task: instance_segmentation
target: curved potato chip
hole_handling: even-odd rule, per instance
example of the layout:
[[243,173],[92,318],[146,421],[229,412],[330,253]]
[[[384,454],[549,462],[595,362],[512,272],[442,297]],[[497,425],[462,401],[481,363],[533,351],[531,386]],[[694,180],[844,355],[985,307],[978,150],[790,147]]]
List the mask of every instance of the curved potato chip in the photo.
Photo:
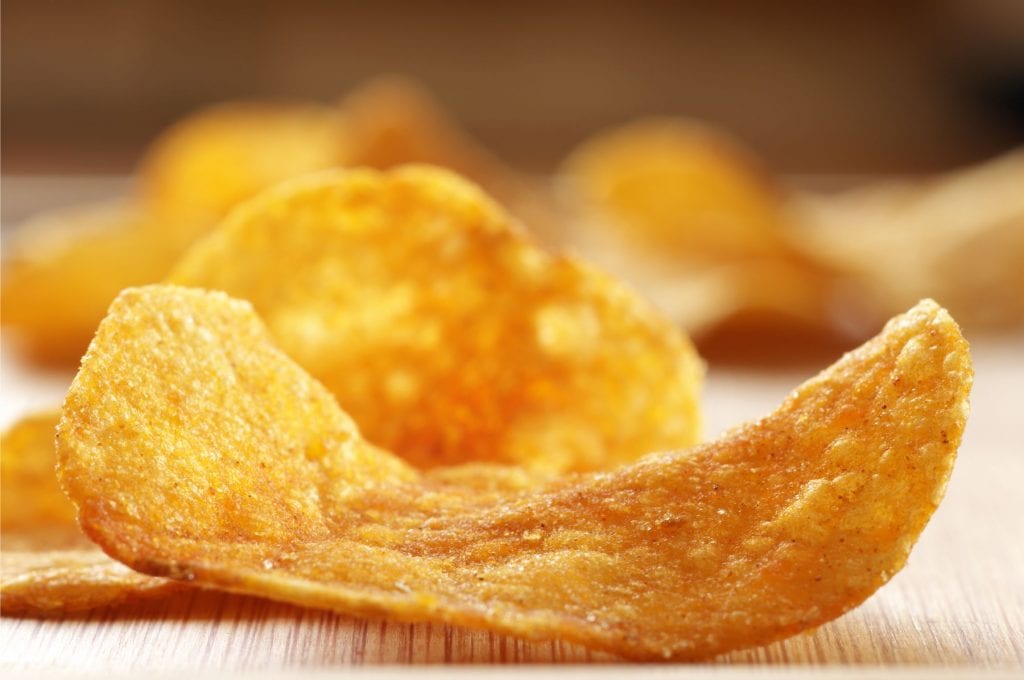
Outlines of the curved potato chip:
[[825,329],[829,323],[830,274],[790,247],[786,197],[751,155],[722,133],[706,126],[680,119],[648,119],[598,135],[575,150],[562,167],[561,182],[564,191],[583,211],[572,227],[571,243],[589,258],[636,286],[691,333],[701,333],[748,310]]
[[[78,524],[75,509],[58,485],[54,469],[56,458],[54,440],[60,413],[56,411],[25,417],[3,435],[0,480],[2,547],[0,555],[0,609],[4,614],[41,615],[79,611],[170,595],[188,587],[184,583],[141,574],[110,558],[83,534]],[[477,501],[538,487],[549,479],[519,468],[477,463],[447,468],[436,468],[424,477],[448,488],[449,495],[471,494]]]
[[512,169],[466,134],[428,91],[413,80],[397,76],[377,77],[355,89],[343,100],[341,107],[350,141],[341,165],[353,167],[364,166],[385,170],[404,164],[423,163],[445,167],[476,182],[543,241],[553,245],[564,239],[562,212],[552,193],[522,174]]
[[52,211],[39,216],[22,225],[15,234],[3,269],[2,296],[4,303],[2,322],[6,327],[16,329],[26,340],[26,349],[38,360],[61,363],[77,363],[114,297],[124,288],[161,281],[190,242],[145,215],[138,204],[117,202]]
[[341,118],[335,108],[310,104],[275,104],[260,102],[233,102],[214,106],[200,111],[173,125],[153,143],[142,162],[140,170],[141,195],[149,210],[161,218],[183,224],[212,225],[239,202],[284,179],[339,165],[348,139]]
[[187,118],[170,128],[151,146],[141,166],[141,203],[121,203],[57,211],[37,218],[22,226],[12,260],[3,264],[4,325],[16,328],[25,336],[28,351],[38,360],[56,363],[77,363],[114,296],[125,287],[159,282],[192,240],[207,230],[237,202],[284,178],[337,165],[345,143],[339,113],[332,107],[235,103],[209,108]]
[[961,169],[933,179],[898,181],[869,185],[836,194],[801,194],[794,201],[803,225],[799,242],[806,252],[851,275],[859,288],[857,301],[877,318],[924,296],[935,297],[952,310],[963,323],[992,326],[1024,324],[1024,176],[1024,148],[967,169]]
[[657,454],[615,472],[570,476],[542,489],[476,497],[425,480],[404,462],[367,444],[327,391],[276,348],[250,306],[218,294],[171,287],[153,287],[123,292],[102,324],[67,397],[59,430],[59,478],[79,509],[82,528],[111,554],[142,572],[344,612],[469,625],[533,639],[557,637],[634,658],[694,659],[778,639],[830,620],[861,602],[903,566],[912,545],[941,498],[965,423],[972,372],[967,346],[949,315],[930,300],[888,323],[883,333],[798,389],[772,415],[689,452]]
[[0,529],[5,533],[18,530],[50,527],[77,528],[75,510],[56,482],[54,442],[59,415],[58,411],[40,413],[24,418],[4,433],[0,445]]
[[54,440],[60,413],[52,412],[26,417],[4,434],[0,446],[0,532],[2,543],[0,558],[0,610],[5,614],[44,614],[84,610],[131,600],[164,595],[183,589],[185,584],[140,574],[113,560],[87,539],[78,526],[74,507],[61,490],[56,480]]
[[371,440],[423,468],[475,460],[520,464],[536,471],[604,469],[654,450],[694,444],[699,433],[698,394],[703,369],[690,343],[668,321],[612,279],[570,258],[550,256],[531,242],[509,217],[470,183],[436,167],[412,166],[383,174],[368,170],[337,171],[299,180],[266,193],[234,212],[210,237],[194,246],[171,274],[168,282],[221,290],[252,301],[282,348],[328,387]]

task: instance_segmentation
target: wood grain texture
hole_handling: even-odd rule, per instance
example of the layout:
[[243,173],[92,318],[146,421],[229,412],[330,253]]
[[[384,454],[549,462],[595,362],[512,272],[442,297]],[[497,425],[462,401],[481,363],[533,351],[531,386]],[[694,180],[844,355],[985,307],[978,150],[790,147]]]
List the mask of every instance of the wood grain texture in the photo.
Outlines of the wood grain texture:
[[[917,678],[924,667],[933,671],[949,665],[972,677],[984,670],[1003,669],[997,676],[1018,676],[1024,668],[1024,447],[1019,430],[1024,422],[1024,335],[972,339],[976,376],[971,416],[946,498],[912,554],[908,566],[860,608],[812,632],[766,647],[734,653],[698,670],[702,674],[733,676],[738,664],[768,665],[781,669],[827,664],[838,674],[860,675],[864,666],[901,666],[902,672]],[[559,642],[533,643],[440,625],[411,625],[364,620],[257,599],[196,590],[168,599],[46,620],[7,618],[0,619],[0,672],[70,670],[86,673],[137,672],[146,669],[168,673],[320,670],[380,664],[531,664],[537,678],[554,675],[538,665],[607,662],[615,659]],[[770,372],[712,367],[705,396],[709,437],[738,422],[768,413],[794,387],[820,366]],[[6,338],[0,368],[0,426],[6,427],[31,408],[59,402],[70,376],[35,373],[21,365]],[[409,674],[432,675],[431,669],[418,666]]]

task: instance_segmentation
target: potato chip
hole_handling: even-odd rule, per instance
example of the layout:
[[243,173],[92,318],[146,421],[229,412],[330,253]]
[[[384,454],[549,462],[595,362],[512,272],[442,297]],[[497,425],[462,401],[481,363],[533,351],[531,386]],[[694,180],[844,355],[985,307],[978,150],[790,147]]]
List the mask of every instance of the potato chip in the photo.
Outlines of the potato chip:
[[[78,524],[75,509],[58,485],[54,468],[56,457],[54,442],[60,412],[54,411],[25,418],[3,435],[2,448],[1,501],[2,505],[2,552],[0,556],[0,609],[4,614],[39,615],[82,611],[132,601],[168,596],[188,587],[184,583],[141,574],[110,558],[83,534]],[[532,474],[521,468],[477,463],[433,470],[425,478],[450,488],[450,494],[469,493],[480,499],[536,488],[550,479],[544,475]]]
[[170,265],[195,238],[205,232],[239,202],[284,179],[322,169],[350,165],[385,167],[411,161],[427,160],[454,167],[477,179],[531,225],[531,229],[551,243],[561,223],[550,193],[502,164],[463,134],[426,92],[401,79],[380,79],[356,90],[340,108],[311,104],[236,102],[217,105],[190,115],[163,133],[150,147],[141,163],[138,204],[128,201],[114,205],[70,209],[43,216],[24,225],[10,264],[4,263],[3,295],[6,305],[3,323],[20,331],[32,356],[43,362],[76,365],[111,300],[124,287],[161,281]]
[[547,187],[510,168],[467,134],[427,90],[412,80],[395,76],[376,78],[357,88],[342,101],[341,107],[350,142],[341,164],[350,167],[366,166],[384,170],[409,163],[424,163],[445,167],[474,181],[521,221],[546,244],[555,245],[564,240],[564,211]]
[[237,202],[284,178],[337,165],[343,153],[344,139],[339,113],[332,107],[235,103],[219,105],[192,115],[169,129],[153,144],[142,164],[140,201],[68,209],[41,216],[22,226],[10,263],[5,261],[3,279],[4,325],[18,329],[25,338],[27,351],[36,359],[52,363],[77,363],[111,300],[125,287],[160,281],[191,241],[218,221]]
[[582,208],[582,216],[574,222],[570,241],[587,257],[635,285],[691,333],[699,334],[730,318],[751,310],[776,318],[822,328],[829,326],[831,274],[790,247],[785,195],[750,154],[720,132],[692,121],[650,118],[599,135],[574,150],[562,168],[561,183],[565,195]]
[[181,224],[212,225],[239,202],[280,181],[298,175],[338,165],[343,157],[347,138],[341,116],[333,107],[310,104],[276,104],[261,102],[235,102],[222,104],[199,111],[169,128],[152,145],[141,164],[141,194],[150,212],[165,220]]
[[727,136],[710,127],[689,120],[667,118],[642,120],[598,135],[573,151],[563,166],[563,179],[580,199],[611,219],[626,237],[659,250],[670,248],[686,255],[707,254],[713,257],[729,256],[774,255],[785,243],[780,231],[784,222],[782,193],[756,159]]
[[6,615],[28,615],[35,616],[78,612],[146,599],[165,597],[188,588],[187,584],[141,574],[110,558],[79,533],[78,537],[84,546],[80,549],[66,548],[54,549],[47,543],[33,543],[30,549],[5,549],[0,558],[0,610]]
[[368,170],[330,172],[274,189],[235,211],[210,237],[193,247],[169,278],[172,283],[222,290],[252,302],[282,348],[329,388],[370,439],[422,468],[478,460],[522,465],[532,470],[553,472],[607,468],[654,450],[690,445],[699,437],[698,395],[703,369],[690,343],[670,323],[613,280],[575,260],[549,255],[531,242],[512,219],[468,182],[438,168],[411,166],[383,174]]
[[965,423],[972,372],[966,343],[948,314],[929,300],[888,324],[883,333],[798,389],[771,415],[688,452],[656,454],[614,472],[569,476],[538,490],[480,495],[425,479],[403,461],[367,443],[327,390],[277,348],[249,305],[217,294],[169,286],[127,290],[112,306],[68,394],[59,428],[58,477],[78,508],[83,529],[110,553],[141,572],[348,613],[468,625],[532,639],[556,637],[632,658],[693,659],[776,640],[830,620],[861,602],[903,566],[912,544],[942,497]]
[[4,434],[0,447],[0,513],[0,610],[5,614],[42,614],[77,611],[115,604],[123,601],[166,595],[187,587],[181,583],[139,574],[107,556],[83,535],[78,525],[74,507],[61,490],[56,480],[54,440],[59,414],[54,411],[25,418]]
[[25,341],[26,350],[36,359],[47,362],[77,364],[110,303],[122,288],[161,281],[191,241],[168,229],[145,214],[139,205],[127,201],[59,210],[41,215],[22,225],[15,234],[3,266],[2,296],[4,303],[2,321],[5,327],[16,330]]
[[851,275],[857,285],[855,302],[875,317],[883,317],[923,296],[936,297],[965,323],[983,326],[1005,326],[1024,323],[1024,166],[1024,148],[979,165],[928,180],[895,181],[869,185],[836,194],[802,194],[796,200],[803,226],[800,242],[808,253]]

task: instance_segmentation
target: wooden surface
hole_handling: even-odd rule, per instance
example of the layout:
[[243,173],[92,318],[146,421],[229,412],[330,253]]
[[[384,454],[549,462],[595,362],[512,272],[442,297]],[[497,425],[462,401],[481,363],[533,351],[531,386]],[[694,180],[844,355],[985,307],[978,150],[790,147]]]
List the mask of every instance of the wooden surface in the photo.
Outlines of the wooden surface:
[[[767,647],[726,655],[714,665],[681,669],[691,673],[738,677],[736,664],[772,664],[778,671],[811,664],[829,664],[837,676],[864,675],[864,666],[897,665],[902,676],[934,677],[925,671],[952,666],[972,678],[984,670],[1003,669],[998,675],[1017,677],[1024,665],[1024,406],[1024,335],[971,338],[976,370],[971,417],[946,498],[915,549],[906,568],[858,609],[812,632]],[[547,664],[605,662],[614,659],[558,642],[532,643],[439,625],[409,625],[363,620],[251,598],[196,591],[171,599],[51,620],[0,619],[0,672],[65,670],[101,674],[149,669],[166,673],[192,672],[325,670],[365,664]],[[707,434],[711,437],[730,425],[768,413],[791,389],[822,366],[773,370],[711,366],[706,394]],[[0,424],[4,427],[33,409],[58,403],[70,376],[26,369],[10,342],[3,343],[0,371]],[[419,666],[403,673],[393,668],[372,677],[437,674]],[[532,668],[537,678],[554,675],[550,670]],[[633,668],[629,671],[646,676],[650,671]]]

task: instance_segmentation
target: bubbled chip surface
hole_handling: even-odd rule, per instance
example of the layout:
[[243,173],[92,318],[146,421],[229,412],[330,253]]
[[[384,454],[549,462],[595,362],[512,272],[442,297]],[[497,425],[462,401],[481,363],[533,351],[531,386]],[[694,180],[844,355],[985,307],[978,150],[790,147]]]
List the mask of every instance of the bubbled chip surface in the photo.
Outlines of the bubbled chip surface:
[[548,254],[529,239],[509,216],[472,184],[447,171],[428,166],[410,166],[383,173],[368,170],[336,171],[297,180],[267,192],[234,212],[216,231],[189,251],[170,276],[171,283],[221,290],[252,302],[280,346],[332,392],[369,439],[421,467],[483,461],[517,464],[535,471],[556,472],[610,468],[651,451],[687,446],[697,441],[700,421],[698,398],[703,368],[689,340],[645,302],[611,278],[574,259]]
[[142,572],[354,614],[454,623],[537,640],[557,637],[636,659],[693,659],[768,642],[821,624],[856,606],[902,567],[912,545],[941,498],[964,426],[972,372],[966,343],[946,311],[927,301],[889,323],[881,334],[793,392],[773,414],[687,452],[655,454],[610,473],[570,475],[545,483],[509,483],[485,490],[425,476],[396,457],[367,443],[327,390],[273,345],[250,306],[223,295],[173,287],[153,287],[123,292],[102,325],[67,398],[59,430],[59,477],[79,509],[82,526],[111,555]]

